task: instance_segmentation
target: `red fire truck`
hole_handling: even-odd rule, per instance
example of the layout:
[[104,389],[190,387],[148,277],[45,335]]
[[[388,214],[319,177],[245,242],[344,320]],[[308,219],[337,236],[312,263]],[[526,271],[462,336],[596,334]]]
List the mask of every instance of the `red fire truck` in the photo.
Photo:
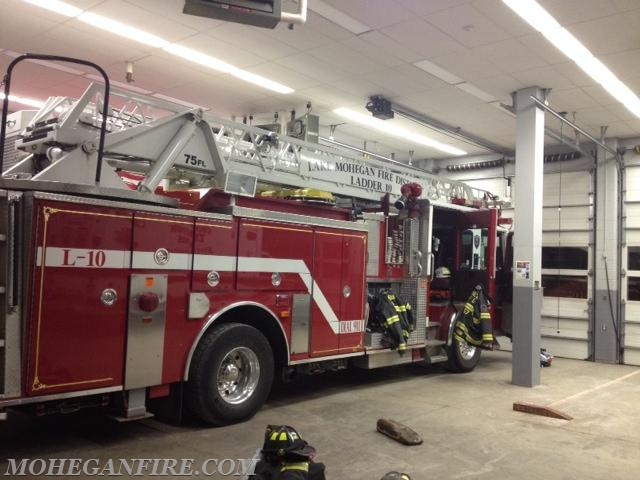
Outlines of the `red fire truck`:
[[[6,418],[7,409],[25,407],[44,413],[107,405],[125,419],[144,417],[151,399],[176,399],[206,423],[225,424],[249,418],[264,404],[275,376],[351,367],[369,369],[412,362],[447,363],[455,371],[471,371],[479,360],[480,349],[454,339],[451,333],[461,305],[475,284],[482,283],[492,297],[498,293],[504,236],[497,225],[498,209],[486,207],[486,193],[401,164],[354,157],[338,150],[210,116],[199,111],[122,90],[104,96],[102,85],[92,84],[79,99],[51,97],[15,139],[15,146],[28,155],[3,173],[0,186],[0,416]],[[369,329],[367,295],[386,287],[412,304],[416,324],[403,355],[383,344],[383,333]],[[420,184],[423,192],[408,215],[392,205],[406,183]],[[429,288],[435,267],[447,266],[452,273],[452,284],[437,292]],[[501,324],[503,304],[493,304],[492,315],[496,329]],[[272,196],[259,195],[269,184]]]

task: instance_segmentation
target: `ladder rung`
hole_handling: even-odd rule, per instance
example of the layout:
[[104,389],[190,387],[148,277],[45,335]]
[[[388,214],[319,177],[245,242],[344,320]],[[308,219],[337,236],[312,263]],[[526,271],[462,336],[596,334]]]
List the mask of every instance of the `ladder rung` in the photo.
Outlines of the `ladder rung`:
[[427,347],[431,347],[442,346],[446,345],[446,341],[435,339],[427,339],[425,342]]

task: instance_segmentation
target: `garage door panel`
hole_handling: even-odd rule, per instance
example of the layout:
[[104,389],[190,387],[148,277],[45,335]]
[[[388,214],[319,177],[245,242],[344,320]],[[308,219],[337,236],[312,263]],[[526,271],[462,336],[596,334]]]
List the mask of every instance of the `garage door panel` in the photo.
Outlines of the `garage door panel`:
[[640,366],[640,349],[637,349],[629,348],[624,350],[624,363],[628,365],[636,365]]
[[580,339],[584,340],[588,340],[588,319],[584,319],[556,318],[543,316],[541,319],[541,331],[543,335],[555,337],[566,337],[578,340]]
[[625,328],[625,335],[624,346],[629,347],[640,348],[640,322],[633,322],[627,321]]
[[548,336],[543,336],[541,339],[541,347],[546,349],[555,356],[565,358],[579,359],[582,360],[587,359],[588,355],[588,342],[584,340],[574,340],[565,338]]
[[625,191],[626,189],[625,198],[626,201],[640,201],[640,167],[627,167],[625,171]]
[[626,228],[640,228],[640,204],[628,204],[626,208],[625,216],[626,214],[626,220],[625,224]]
[[588,203],[591,190],[591,176],[589,172],[582,171],[578,172],[568,172],[549,174],[545,174],[544,179],[544,197],[543,204],[546,206],[561,205],[565,206],[570,205],[581,205]]
[[584,247],[589,246],[590,232],[586,231],[572,232],[543,232],[542,239],[543,246],[567,246]]

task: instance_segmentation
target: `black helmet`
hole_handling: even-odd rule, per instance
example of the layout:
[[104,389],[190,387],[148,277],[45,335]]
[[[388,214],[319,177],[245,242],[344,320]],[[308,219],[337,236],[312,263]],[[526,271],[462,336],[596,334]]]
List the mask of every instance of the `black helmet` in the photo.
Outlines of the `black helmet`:
[[283,458],[299,459],[301,457],[308,459],[312,458],[315,454],[315,448],[310,445],[305,441],[301,437],[295,429],[286,425],[278,426],[270,425],[266,427],[265,435],[265,439],[262,451],[266,455],[272,455]]

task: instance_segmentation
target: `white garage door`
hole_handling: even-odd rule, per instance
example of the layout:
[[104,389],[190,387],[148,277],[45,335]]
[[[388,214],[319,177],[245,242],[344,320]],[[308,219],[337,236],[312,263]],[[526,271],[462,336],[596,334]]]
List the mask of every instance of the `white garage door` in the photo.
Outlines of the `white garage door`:
[[543,296],[541,335],[541,346],[559,357],[586,359],[589,355],[589,337],[590,301],[593,289],[593,279],[588,273],[592,262],[593,254],[591,245],[592,229],[591,217],[593,205],[591,172],[586,171],[544,174],[542,257],[542,284],[544,288]]
[[622,294],[624,317],[623,332],[624,363],[634,365],[640,365],[640,166],[634,166],[625,168],[625,195],[624,199],[625,231],[625,239],[622,252],[622,265],[626,272],[622,280]]

